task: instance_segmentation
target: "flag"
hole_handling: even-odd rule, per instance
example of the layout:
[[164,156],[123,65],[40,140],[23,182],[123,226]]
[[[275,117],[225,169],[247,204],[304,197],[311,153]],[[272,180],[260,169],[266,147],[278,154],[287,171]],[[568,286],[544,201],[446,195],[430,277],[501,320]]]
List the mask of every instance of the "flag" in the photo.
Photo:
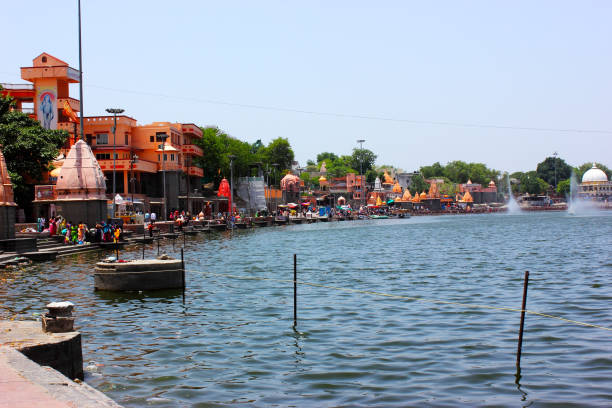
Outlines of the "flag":
[[77,116],[71,108],[67,100],[64,100],[63,108],[64,114],[68,117],[71,122],[78,122]]

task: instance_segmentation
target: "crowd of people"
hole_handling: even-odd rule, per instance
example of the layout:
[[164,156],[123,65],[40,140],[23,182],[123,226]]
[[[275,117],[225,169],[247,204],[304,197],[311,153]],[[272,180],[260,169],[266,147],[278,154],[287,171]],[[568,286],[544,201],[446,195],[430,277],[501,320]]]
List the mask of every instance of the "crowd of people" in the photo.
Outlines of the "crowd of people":
[[37,221],[38,231],[42,233],[47,232],[51,237],[58,236],[64,236],[64,244],[81,245],[89,243],[110,242],[116,242],[120,240],[122,232],[121,226],[114,224],[101,222],[90,228],[84,222],[75,223],[60,216],[56,216],[47,220],[41,217]]

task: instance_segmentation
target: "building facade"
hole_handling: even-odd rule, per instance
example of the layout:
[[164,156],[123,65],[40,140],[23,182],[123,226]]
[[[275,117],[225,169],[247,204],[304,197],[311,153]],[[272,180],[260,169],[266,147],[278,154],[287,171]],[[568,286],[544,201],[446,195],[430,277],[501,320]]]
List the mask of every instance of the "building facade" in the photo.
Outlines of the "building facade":
[[[198,213],[204,205],[201,186],[203,171],[197,164],[198,158],[205,154],[195,141],[202,138],[202,130],[193,123],[156,122],[140,126],[136,119],[126,115],[110,116],[85,116],[83,123],[83,138],[90,147],[106,179],[106,195],[108,200],[112,200],[114,192],[121,195],[126,201],[142,204],[141,209],[162,213],[165,182],[166,211],[173,209],[182,209]],[[66,62],[43,52],[33,60],[32,67],[21,67],[21,78],[31,83],[19,84],[3,84],[2,94],[12,96],[15,101],[15,108],[39,120],[43,127],[68,131],[69,136],[62,150],[64,158],[79,138],[80,126],[78,114],[81,108],[79,100],[69,96],[69,85],[79,82],[78,70],[71,68]],[[55,198],[54,186],[38,190],[45,190],[47,199]],[[59,168],[64,163],[61,158],[53,164]],[[50,177],[50,184],[55,183],[57,177]]]

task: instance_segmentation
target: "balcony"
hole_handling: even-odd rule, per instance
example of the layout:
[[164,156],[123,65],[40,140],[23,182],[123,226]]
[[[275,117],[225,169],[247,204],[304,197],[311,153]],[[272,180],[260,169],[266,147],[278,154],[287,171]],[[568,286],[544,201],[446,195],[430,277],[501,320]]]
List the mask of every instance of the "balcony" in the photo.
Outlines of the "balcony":
[[[139,160],[133,164],[133,168],[129,166],[131,161],[128,159],[117,159],[115,164],[115,171],[129,171],[140,172],[153,173],[157,172],[157,163],[147,161],[143,160]],[[98,160],[98,162],[102,171],[113,171],[113,159],[104,159],[102,160]]]
[[183,154],[190,155],[194,155],[202,157],[203,155],[203,150],[199,146],[191,144],[186,144],[181,146],[181,151],[182,149]]
[[184,134],[188,134],[194,137],[198,138],[202,138],[203,134],[202,130],[197,126],[197,125],[189,123],[191,124],[182,124],[182,131]]
[[67,98],[58,98],[58,108],[63,109],[64,105],[64,101],[68,102],[69,105],[72,110],[76,112],[80,112],[80,101],[76,99],[69,97]]
[[188,167],[185,167],[185,172],[190,176],[203,177],[204,173],[203,174],[203,169],[198,167],[192,166]]

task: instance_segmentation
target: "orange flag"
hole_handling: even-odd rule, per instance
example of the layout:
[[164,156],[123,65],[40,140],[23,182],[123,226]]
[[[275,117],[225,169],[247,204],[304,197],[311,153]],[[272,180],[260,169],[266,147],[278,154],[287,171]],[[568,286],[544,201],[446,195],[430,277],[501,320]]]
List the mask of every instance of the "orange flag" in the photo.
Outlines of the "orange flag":
[[76,115],[68,103],[67,100],[64,100],[63,110],[65,115],[69,118],[69,120],[76,123],[78,120]]

